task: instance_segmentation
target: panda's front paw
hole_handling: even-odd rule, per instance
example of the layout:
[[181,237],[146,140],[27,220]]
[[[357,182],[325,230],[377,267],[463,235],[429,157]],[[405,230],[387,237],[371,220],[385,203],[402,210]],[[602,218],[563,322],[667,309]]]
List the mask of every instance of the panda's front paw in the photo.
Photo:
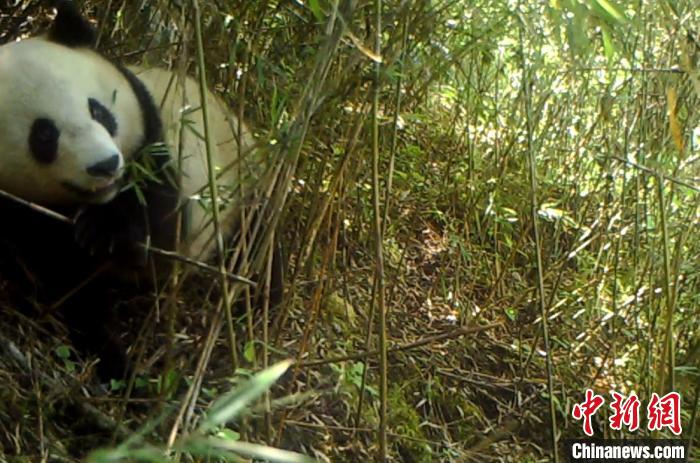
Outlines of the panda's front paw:
[[75,239],[79,246],[91,255],[96,256],[106,256],[111,257],[124,264],[141,267],[146,265],[147,259],[147,252],[144,244],[147,238],[146,226],[119,208],[109,204],[104,205],[92,205],[81,208],[74,219]]

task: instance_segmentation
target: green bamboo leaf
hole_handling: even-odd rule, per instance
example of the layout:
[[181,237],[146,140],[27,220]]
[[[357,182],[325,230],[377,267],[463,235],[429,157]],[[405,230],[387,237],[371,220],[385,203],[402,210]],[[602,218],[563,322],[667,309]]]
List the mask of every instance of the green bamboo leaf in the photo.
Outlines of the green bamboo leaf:
[[593,0],[592,5],[594,11],[600,15],[603,19],[612,23],[616,22],[621,23],[626,21],[626,17],[619,7],[612,2],[608,0]]
[[119,447],[115,449],[103,449],[92,452],[86,459],[86,463],[104,463],[127,462],[160,463],[166,463],[169,461],[161,450],[149,447],[136,449],[130,449]]
[[244,357],[248,362],[252,363],[255,359],[255,345],[253,341],[250,341],[246,343],[244,350]]
[[204,456],[208,456],[215,454],[221,457],[225,455],[221,453],[223,451],[245,456],[258,460],[274,463],[311,463],[317,461],[306,456],[297,453],[266,446],[257,444],[214,438],[194,438],[187,441],[182,449],[194,454],[198,454]]
[[317,20],[317,21],[322,22],[324,21],[324,15],[318,0],[309,0],[308,5]]
[[604,53],[609,63],[613,61],[616,50],[610,31],[607,27],[602,27],[602,35],[603,39]]
[[249,404],[255,400],[271,387],[284,372],[288,369],[292,362],[289,359],[278,363],[254,375],[251,379],[217,401],[212,405],[207,416],[200,427],[200,431],[205,432],[230,421],[234,418]]

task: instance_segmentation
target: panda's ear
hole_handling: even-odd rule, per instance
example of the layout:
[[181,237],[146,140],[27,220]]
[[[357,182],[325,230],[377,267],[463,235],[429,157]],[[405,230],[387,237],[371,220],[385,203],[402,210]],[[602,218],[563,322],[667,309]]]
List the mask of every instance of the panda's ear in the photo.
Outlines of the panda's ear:
[[69,0],[57,0],[53,2],[58,13],[48,34],[48,39],[53,42],[61,44],[70,47],[94,47],[96,40],[96,32],[88,20],[83,17],[75,3]]

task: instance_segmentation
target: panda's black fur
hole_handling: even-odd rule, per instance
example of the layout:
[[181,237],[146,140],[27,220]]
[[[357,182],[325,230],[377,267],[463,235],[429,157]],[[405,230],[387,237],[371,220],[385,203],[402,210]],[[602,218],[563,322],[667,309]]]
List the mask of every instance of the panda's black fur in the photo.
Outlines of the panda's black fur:
[[[15,276],[14,281],[25,281],[24,295],[31,294],[39,307],[56,309],[64,317],[73,342],[78,349],[99,356],[98,373],[102,379],[122,377],[127,368],[127,357],[116,332],[114,304],[123,299],[123,290],[105,268],[143,268],[147,262],[146,252],[141,244],[149,240],[152,245],[169,250],[176,249],[175,235],[179,195],[168,154],[160,151],[150,154],[146,147],[165,141],[160,112],[146,86],[132,71],[121,65],[113,63],[115,71],[126,77],[141,110],[143,134],[137,152],[153,158],[148,160],[158,174],[158,178],[145,180],[137,193],[135,188],[124,190],[105,204],[81,204],[53,207],[58,212],[75,220],[74,225],[66,224],[7,198],[0,199],[0,214],[3,224],[0,228],[0,270],[3,275]],[[47,36],[49,41],[71,48],[94,47],[96,32],[71,1],[57,1],[57,16]],[[281,278],[278,264],[274,277]],[[110,124],[103,121],[106,130]],[[114,124],[113,131],[121,129]]]
[[48,35],[49,40],[53,42],[62,44],[69,47],[91,47],[95,44],[97,37],[94,28],[85,19],[75,5],[71,0],[59,0],[54,2],[59,16],[58,20],[53,23]]

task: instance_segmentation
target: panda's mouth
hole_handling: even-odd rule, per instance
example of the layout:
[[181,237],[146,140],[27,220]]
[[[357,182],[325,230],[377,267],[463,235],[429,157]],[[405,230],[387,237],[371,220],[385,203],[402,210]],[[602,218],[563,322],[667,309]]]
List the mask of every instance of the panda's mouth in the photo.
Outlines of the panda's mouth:
[[84,200],[90,202],[94,202],[99,203],[111,199],[119,187],[119,183],[116,179],[105,184],[88,189],[77,185],[71,182],[66,181],[62,183],[64,187]]

